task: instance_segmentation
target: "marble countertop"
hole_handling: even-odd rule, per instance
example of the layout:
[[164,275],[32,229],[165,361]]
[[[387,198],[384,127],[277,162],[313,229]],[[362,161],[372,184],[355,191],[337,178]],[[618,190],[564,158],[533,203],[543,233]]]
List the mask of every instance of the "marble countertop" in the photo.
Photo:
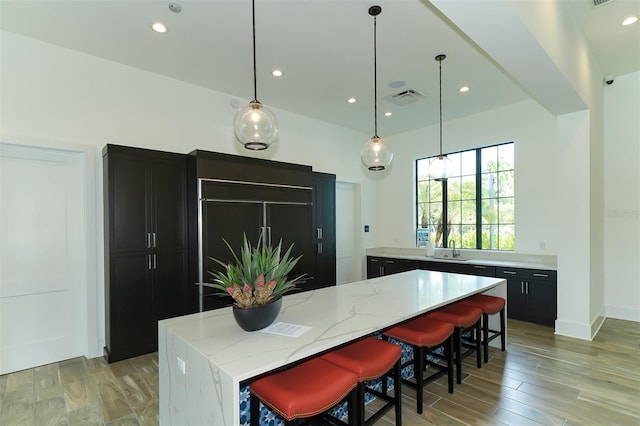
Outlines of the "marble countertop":
[[[425,249],[407,248],[409,249],[380,247],[368,249],[366,251],[367,256],[372,256],[433,262],[441,262],[506,267],[552,270],[557,270],[556,256],[542,255],[527,255],[511,253],[494,252],[482,253],[474,251],[461,250],[463,260],[451,258],[451,249],[436,249],[436,255],[430,257],[426,255]],[[442,256],[446,254],[449,257],[443,259]]]
[[312,327],[300,337],[291,337],[268,334],[262,331],[244,332],[235,322],[230,307],[161,321],[162,325],[176,337],[183,341],[235,380],[241,381],[332,348],[475,293],[483,292],[504,283],[502,279],[416,270],[393,275],[295,294],[284,297],[281,311],[276,321]]

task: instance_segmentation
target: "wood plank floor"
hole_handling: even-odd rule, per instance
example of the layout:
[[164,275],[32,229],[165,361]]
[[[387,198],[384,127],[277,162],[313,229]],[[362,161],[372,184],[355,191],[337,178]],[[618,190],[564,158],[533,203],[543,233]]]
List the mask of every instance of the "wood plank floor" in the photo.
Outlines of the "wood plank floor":
[[[608,319],[593,342],[555,336],[551,328],[509,320],[508,350],[504,353],[492,348],[490,361],[478,370],[470,357],[465,361],[463,383],[456,385],[454,395],[447,394],[446,377],[426,386],[423,415],[416,414],[414,391],[406,387],[403,392],[403,425],[640,425],[640,323]],[[101,358],[91,359],[79,358],[0,376],[0,425],[158,425],[158,370],[157,353],[108,365]],[[389,413],[377,423],[388,426],[394,422],[393,413]]]

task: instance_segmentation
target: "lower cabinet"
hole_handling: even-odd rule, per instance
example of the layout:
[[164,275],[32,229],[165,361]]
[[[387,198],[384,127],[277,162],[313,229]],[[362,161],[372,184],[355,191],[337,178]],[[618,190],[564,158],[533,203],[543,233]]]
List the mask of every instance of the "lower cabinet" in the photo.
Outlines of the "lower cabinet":
[[496,271],[496,277],[507,279],[507,314],[509,318],[536,323],[544,325],[553,326],[557,317],[557,271],[498,267]]
[[109,363],[152,352],[157,351],[157,321],[184,314],[184,295],[182,287],[175,284],[186,282],[186,255],[181,252],[160,252],[153,254],[143,252],[137,254],[111,255],[109,275],[110,285],[107,295],[107,303],[110,308],[106,311],[107,333],[106,356]]
[[557,315],[557,271],[520,268],[511,268],[455,262],[428,260],[423,261],[383,257],[367,256],[367,278],[374,278],[415,269],[503,278],[507,279],[507,313],[509,318],[551,326],[554,326]]
[[381,257],[375,257],[367,256],[367,277],[368,279],[412,270],[419,269],[418,262],[405,259],[400,259]]

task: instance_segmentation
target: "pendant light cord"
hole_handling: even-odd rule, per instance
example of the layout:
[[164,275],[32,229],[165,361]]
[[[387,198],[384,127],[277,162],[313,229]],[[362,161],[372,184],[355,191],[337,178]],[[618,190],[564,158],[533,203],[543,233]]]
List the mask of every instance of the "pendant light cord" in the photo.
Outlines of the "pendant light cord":
[[256,65],[256,42],[255,19],[255,0],[252,0],[252,19],[253,41],[253,70],[254,92],[254,102],[258,102],[257,99],[257,79],[256,74],[257,76]]
[[442,61],[439,61],[439,115],[440,127],[439,131],[440,151],[440,157],[442,157],[442,102]]
[[439,126],[440,124],[439,133],[439,139],[440,151],[439,158],[441,159],[443,158],[442,149],[442,119],[442,62],[447,56],[443,54],[438,54],[435,58],[439,63]]
[[378,138],[377,125],[377,27],[376,16],[374,16],[374,138]]

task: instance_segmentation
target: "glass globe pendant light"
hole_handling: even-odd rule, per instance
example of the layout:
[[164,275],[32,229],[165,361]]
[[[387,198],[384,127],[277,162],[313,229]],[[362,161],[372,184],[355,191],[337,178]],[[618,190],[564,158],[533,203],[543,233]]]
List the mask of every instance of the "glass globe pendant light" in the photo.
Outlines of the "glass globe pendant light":
[[443,54],[439,54],[434,59],[439,62],[439,106],[439,143],[440,149],[438,157],[433,159],[429,162],[429,174],[432,179],[441,180],[452,176],[453,172],[453,162],[447,156],[442,154],[442,62],[447,56]]
[[382,8],[379,6],[371,6],[368,11],[369,15],[374,16],[374,135],[364,146],[361,152],[361,159],[364,165],[371,171],[381,171],[386,169],[392,161],[393,155],[387,142],[378,136],[377,127],[377,41],[376,18],[381,12]]
[[241,107],[236,111],[233,122],[233,127],[236,138],[246,149],[253,150],[265,150],[276,140],[278,131],[277,121],[274,113],[267,107],[257,100],[256,54],[255,15],[255,0],[252,0],[253,38],[253,65],[254,87],[254,99],[248,105]]

